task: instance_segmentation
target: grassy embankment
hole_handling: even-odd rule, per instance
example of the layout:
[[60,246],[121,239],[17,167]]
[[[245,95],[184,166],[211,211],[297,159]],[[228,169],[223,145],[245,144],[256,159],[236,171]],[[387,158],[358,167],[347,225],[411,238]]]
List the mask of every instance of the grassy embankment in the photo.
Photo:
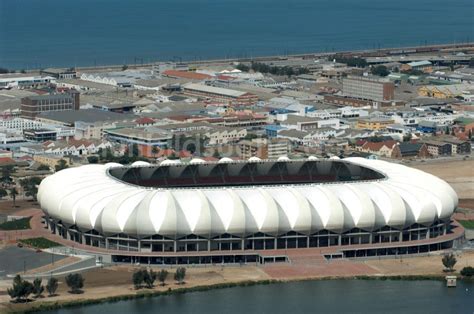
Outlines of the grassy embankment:
[[0,230],[8,231],[17,230],[22,230],[31,229],[30,224],[31,217],[26,217],[24,218],[23,218],[11,221],[3,222],[5,223],[0,224]]
[[460,220],[458,221],[464,228],[469,229],[474,229],[474,220]]
[[27,245],[27,246],[39,249],[46,249],[54,247],[61,246],[60,244],[42,237],[37,237],[39,238],[32,238],[19,240],[22,244]]

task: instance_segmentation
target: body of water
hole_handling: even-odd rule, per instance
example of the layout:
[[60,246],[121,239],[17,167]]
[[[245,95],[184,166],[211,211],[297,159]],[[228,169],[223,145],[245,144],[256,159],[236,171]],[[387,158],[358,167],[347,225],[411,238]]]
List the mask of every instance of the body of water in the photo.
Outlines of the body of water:
[[304,313],[362,313],[366,314],[377,313],[432,313],[460,313],[472,314],[474,310],[474,283],[469,284],[458,282],[458,288],[447,288],[443,281],[416,281],[334,280],[332,281],[309,281],[245,287],[239,287],[149,298],[87,306],[80,308],[73,308],[47,312],[46,313],[72,314],[135,313],[148,314],[161,313],[201,313],[212,314],[269,313],[273,314]]
[[79,66],[109,64],[130,64],[162,60],[193,60],[215,58],[278,55],[308,52],[319,52],[445,43],[469,42],[474,33],[474,2],[470,0],[402,0],[392,1],[370,0],[260,0],[116,0],[0,0],[0,67],[23,69],[56,66]]

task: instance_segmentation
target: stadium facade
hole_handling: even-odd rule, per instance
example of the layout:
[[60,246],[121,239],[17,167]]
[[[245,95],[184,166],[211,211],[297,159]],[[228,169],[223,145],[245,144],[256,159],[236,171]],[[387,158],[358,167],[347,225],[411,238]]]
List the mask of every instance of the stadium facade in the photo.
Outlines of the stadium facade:
[[[254,261],[257,252],[293,249],[340,247],[346,257],[417,253],[451,247],[454,241],[444,241],[443,237],[451,232],[451,216],[458,205],[458,197],[449,184],[436,177],[416,169],[384,161],[355,158],[320,160],[311,157],[305,160],[287,160],[269,161],[252,158],[247,161],[236,161],[226,158],[214,163],[207,163],[197,158],[187,163],[168,160],[159,165],[137,162],[129,166],[112,163],[104,165],[89,165],[63,170],[44,179],[39,188],[38,199],[44,212],[48,228],[57,235],[84,245],[101,249],[111,253],[115,261],[129,261],[131,256],[148,256],[148,262],[173,263],[190,262],[189,256],[200,263],[220,261],[239,262]],[[230,254],[234,257],[225,259]]]

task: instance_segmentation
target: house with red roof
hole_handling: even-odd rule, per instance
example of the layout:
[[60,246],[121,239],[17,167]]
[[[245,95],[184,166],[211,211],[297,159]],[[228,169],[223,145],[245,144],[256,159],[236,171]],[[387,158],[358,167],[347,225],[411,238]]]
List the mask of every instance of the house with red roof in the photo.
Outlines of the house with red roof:
[[386,141],[376,142],[372,142],[366,141],[363,145],[356,147],[356,150],[362,152],[369,153],[389,158],[393,158],[393,152],[395,148],[395,147],[400,143],[394,140],[388,140]]

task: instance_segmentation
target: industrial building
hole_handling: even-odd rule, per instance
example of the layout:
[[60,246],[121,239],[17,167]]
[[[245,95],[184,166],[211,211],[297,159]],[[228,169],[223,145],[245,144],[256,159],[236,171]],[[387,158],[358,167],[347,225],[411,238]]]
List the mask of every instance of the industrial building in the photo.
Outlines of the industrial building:
[[207,100],[221,102],[229,103],[233,105],[252,105],[256,104],[258,100],[258,96],[248,92],[238,91],[225,88],[216,87],[199,84],[191,83],[183,86],[183,90],[185,95],[195,96],[207,99]]

